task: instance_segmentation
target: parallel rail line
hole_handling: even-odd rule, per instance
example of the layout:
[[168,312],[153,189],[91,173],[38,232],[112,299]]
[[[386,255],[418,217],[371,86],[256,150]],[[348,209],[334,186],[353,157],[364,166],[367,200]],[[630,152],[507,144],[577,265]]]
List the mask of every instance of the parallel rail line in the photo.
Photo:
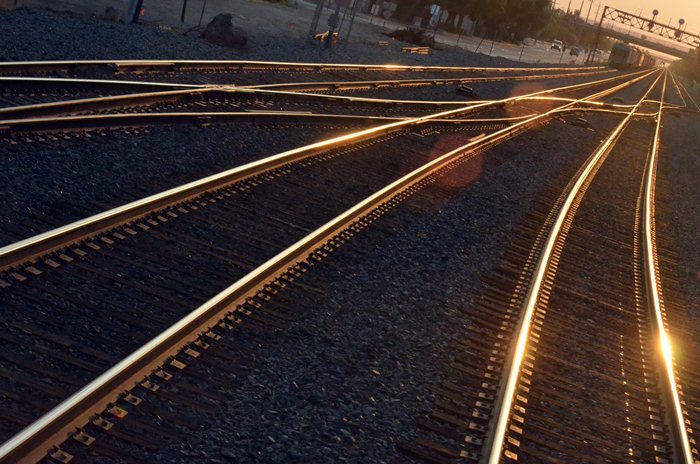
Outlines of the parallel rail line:
[[[691,464],[698,462],[687,405],[682,401],[666,313],[663,307],[659,261],[656,250],[654,200],[662,111],[675,106],[664,103],[668,73],[663,73],[575,175],[547,213],[535,210],[526,222],[522,238],[516,238],[497,275],[483,279],[487,290],[470,317],[479,318],[464,342],[455,343],[456,381],[447,380],[435,387],[437,410],[421,420],[420,426],[437,438],[401,445],[400,450],[432,464],[469,460],[482,463],[539,462],[552,459],[558,462],[661,462]],[[581,209],[589,190],[615,197],[611,190],[593,183],[600,169],[623,155],[611,152],[618,148],[627,150],[628,155],[617,166],[631,164],[630,153],[645,163],[636,167],[639,178],[636,206],[627,208],[634,213],[634,245],[616,222],[610,231],[598,231],[594,222],[577,225],[577,213],[589,219],[596,217],[595,208],[605,208],[605,196]],[[650,105],[655,105],[653,133],[646,136],[650,144],[630,128],[634,117]],[[592,263],[586,268],[581,262],[603,263],[612,269],[606,275]],[[609,276],[605,286],[591,278],[591,272]],[[655,88],[661,88],[658,102],[648,98]],[[620,171],[607,171],[608,182],[614,182]],[[614,221],[612,217],[597,215],[598,222]],[[619,354],[619,365],[605,356]],[[596,327],[596,310],[604,323]],[[617,204],[608,214],[621,210]],[[614,389],[624,387],[624,396]],[[601,354],[584,358],[592,352]]]
[[[407,128],[428,123],[434,120],[461,116],[479,110],[522,100],[528,96],[522,97],[512,97],[501,101],[480,103],[421,117],[379,126],[285,152],[187,184],[182,186],[91,217],[0,249],[0,271],[6,271],[24,262],[63,247],[68,243],[78,241],[121,224],[127,223],[154,210],[180,202],[206,192],[320,153],[336,147],[369,139]],[[591,98],[585,98],[564,104],[560,109],[569,108],[582,101],[594,99],[599,95],[611,93],[646,77],[650,73],[641,73],[635,78],[613,87],[614,90],[607,90],[596,94]],[[606,82],[615,82],[617,78],[610,78],[591,84],[580,84],[564,87],[564,89],[579,89]],[[529,96],[544,95],[563,90],[559,88],[537,92]]]
[[[69,114],[79,112],[112,109],[132,105],[146,105],[156,103],[174,102],[208,97],[242,95],[275,95],[289,99],[305,99],[305,95],[293,96],[301,90],[337,90],[348,89],[437,85],[472,82],[470,78],[444,79],[393,80],[350,82],[333,82],[316,84],[279,84],[279,90],[274,86],[253,86],[182,84],[174,84],[159,82],[122,81],[85,79],[7,78],[0,77],[0,84],[5,84],[7,88],[20,87],[26,83],[50,86],[60,85],[69,88],[83,88],[96,91],[102,90],[108,93],[120,93],[128,90],[138,92],[116,95],[5,107],[0,109],[0,117],[8,117],[47,116],[53,114]],[[390,104],[413,105],[426,108],[438,105],[454,105],[458,102],[412,101],[316,95],[316,98],[324,98],[328,101],[374,104]],[[553,75],[553,77],[587,76],[610,72],[608,70],[581,74]]]
[[[607,139],[587,165],[585,170],[580,174],[561,208],[548,236],[546,244],[542,251],[520,316],[520,320],[515,331],[517,335],[515,344],[512,350],[512,360],[506,370],[507,375],[498,395],[499,400],[493,415],[495,421],[492,427],[492,432],[484,448],[485,462],[492,464],[500,463],[505,458],[516,459],[517,455],[505,448],[509,427],[513,420],[514,414],[522,414],[525,408],[521,405],[516,408],[520,412],[516,413],[514,407],[516,403],[516,391],[523,375],[523,364],[530,344],[534,315],[543,298],[548,298],[549,292],[544,290],[545,281],[552,278],[556,271],[550,266],[555,266],[561,253],[562,235],[571,225],[571,216],[575,210],[574,204],[582,195],[582,190],[601,161],[630,122],[632,115],[642,106],[643,99],[630,111],[629,115]],[[672,424],[676,433],[679,428],[685,429],[683,423],[674,420]],[[653,85],[648,90],[647,95],[651,92]]]
[[[141,381],[161,365],[181,352],[188,343],[200,341],[200,348],[206,344],[201,337],[238,306],[262,290],[269,282],[315,254],[326,243],[378,208],[389,207],[451,165],[518,134],[550,118],[560,110],[572,107],[583,100],[602,98],[650,75],[645,72],[634,79],[515,123],[511,126],[479,138],[428,163],[387,186],[319,228],[257,268],[96,379],[0,447],[0,462],[13,462],[20,459],[29,461],[41,459],[51,447],[59,444],[93,415],[113,403],[120,392]],[[125,220],[125,216],[117,219],[120,214],[135,217],[167,203],[176,203],[199,191],[211,189],[214,182],[219,185],[232,180],[215,176],[207,182],[193,183],[175,191],[164,193],[80,222],[0,250],[4,269],[16,262],[25,260],[76,239],[76,235],[94,234]],[[463,108],[405,122],[395,123],[297,150],[294,156],[309,156],[334,144],[369,136],[409,124],[420,124],[430,120],[447,116],[458,116],[466,110]],[[287,162],[291,154],[287,153],[244,166],[236,173],[243,176],[250,175],[254,169]]]
[[242,88],[295,91],[328,90],[336,91],[345,90],[370,89],[378,89],[386,87],[440,85],[472,83],[518,81],[527,81],[589,76],[611,73],[610,69],[583,73],[579,72],[575,73],[547,74],[507,76],[433,79],[393,80],[353,81],[311,82],[282,83],[240,86]]

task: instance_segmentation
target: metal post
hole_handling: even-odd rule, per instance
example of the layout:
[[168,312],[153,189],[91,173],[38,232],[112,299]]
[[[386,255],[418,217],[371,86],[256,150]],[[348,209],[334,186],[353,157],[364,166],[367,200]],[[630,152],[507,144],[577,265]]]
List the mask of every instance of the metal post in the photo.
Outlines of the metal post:
[[595,58],[595,52],[597,49],[599,43],[600,37],[602,30],[603,21],[607,11],[608,7],[606,5],[602,13],[598,27],[594,44],[590,51],[586,61],[587,64],[591,64]]
[[202,5],[202,10],[200,15],[199,24],[197,25],[201,26],[203,19],[203,18],[207,4],[207,0],[204,0],[203,7]]
[[130,5],[128,19],[130,23],[134,24],[138,22],[143,3],[143,0],[132,0]]
[[187,1],[189,0],[183,0],[183,5],[181,15],[181,19],[180,17],[181,23],[184,23],[185,16],[187,5]]
[[341,18],[340,19],[339,24],[337,27],[337,32],[339,36],[339,40],[340,42],[340,37],[343,25],[349,9],[349,7],[347,7],[343,9],[343,14]]
[[485,38],[486,32],[485,34],[485,30],[482,34],[481,40],[479,42],[477,46],[474,51],[474,53],[477,53],[479,49]]
[[359,4],[359,0],[354,0],[353,3],[351,13],[350,24],[349,22],[348,30],[345,37],[344,45],[344,49],[348,49],[347,48],[349,41],[350,36]]
[[336,8],[334,13],[329,20],[329,27],[328,36],[324,45],[324,47],[329,49],[332,47],[333,35],[335,27],[338,25],[339,16],[341,4],[340,0],[336,0]]
[[525,42],[523,40],[523,43],[519,56],[518,62],[522,62],[521,61],[525,46]]
[[316,0],[318,1],[311,23],[309,31],[309,40],[313,40],[314,37],[317,30],[318,22],[320,18],[323,8],[324,4],[324,0]]
[[491,56],[494,46],[496,38],[495,34],[494,37],[492,40],[492,42],[489,53],[489,56]]

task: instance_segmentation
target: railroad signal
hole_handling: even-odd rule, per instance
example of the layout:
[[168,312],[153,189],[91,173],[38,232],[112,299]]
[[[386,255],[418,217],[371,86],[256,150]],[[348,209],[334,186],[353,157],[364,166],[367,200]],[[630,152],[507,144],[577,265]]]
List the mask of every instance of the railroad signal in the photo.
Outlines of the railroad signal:
[[652,12],[652,18],[648,23],[648,30],[651,31],[652,31],[655,25],[655,18],[658,16],[659,12],[656,8]]

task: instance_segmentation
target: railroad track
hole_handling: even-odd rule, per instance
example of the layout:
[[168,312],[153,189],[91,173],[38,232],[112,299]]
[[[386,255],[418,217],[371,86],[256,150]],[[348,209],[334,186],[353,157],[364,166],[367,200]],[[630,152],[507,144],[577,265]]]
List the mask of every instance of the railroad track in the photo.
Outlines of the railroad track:
[[[70,100],[99,99],[103,97],[118,97],[102,101],[137,101],[139,97],[130,97],[135,94],[148,94],[151,101],[158,95],[162,95],[164,102],[173,101],[173,97],[192,98],[201,104],[205,93],[208,97],[223,96],[233,96],[232,92],[241,89],[276,90],[281,91],[277,95],[285,95],[293,99],[288,92],[304,91],[331,92],[335,94],[344,92],[370,89],[372,94],[387,88],[394,89],[438,86],[488,82],[495,83],[507,81],[527,81],[575,78],[593,78],[597,76],[612,73],[608,70],[602,71],[576,72],[549,75],[545,74],[489,77],[464,77],[419,79],[363,80],[310,83],[288,83],[268,85],[238,86],[232,83],[222,85],[176,84],[164,82],[60,78],[12,77],[0,77],[0,83],[4,91],[0,96],[0,110],[7,114],[17,114],[48,107],[53,109],[57,106],[70,107]],[[229,88],[228,94],[216,90],[221,88]],[[44,105],[51,102],[59,105]]]
[[604,67],[595,67],[563,68],[559,67],[521,68],[509,68],[424,66],[298,63],[248,61],[215,61],[123,60],[121,61],[80,61],[10,62],[0,63],[0,75],[9,76],[36,76],[133,79],[153,79],[191,83],[198,77],[203,79],[202,83],[228,83],[235,82],[240,85],[278,82],[293,76],[304,81],[325,80],[330,76],[338,78],[334,80],[356,80],[370,77],[374,80],[385,78],[393,79],[398,75],[410,74],[436,78],[453,75],[475,74],[480,75],[504,75],[525,74],[534,72],[555,74],[564,69],[572,73],[578,70],[583,73],[604,69]]
[[[251,309],[265,301],[267,293],[302,272],[309,258],[322,258],[323,254],[391,206],[450,168],[490,147],[540,125],[559,112],[590,100],[600,99],[649,76],[641,73],[633,80],[539,111],[536,115],[465,143],[472,133],[449,139],[426,165],[422,145],[413,140],[392,145],[389,133],[410,125],[412,131],[428,128],[421,138],[431,137],[430,119],[459,116],[475,108],[462,108],[415,120],[399,122],[268,158],[110,211],[2,249],[3,279],[10,313],[6,313],[7,340],[14,350],[4,354],[14,369],[4,380],[14,379],[20,386],[2,385],[3,394],[41,413],[44,406],[30,398],[48,397],[55,408],[4,445],[0,452],[4,463],[19,459],[40,459],[54,445],[60,444],[76,426],[82,427],[92,415],[107,409],[118,417],[127,411],[114,402],[141,403],[140,397],[131,394],[114,399],[127,385],[137,385],[155,393],[157,383],[171,375],[165,371],[185,366],[173,355],[196,358],[222,335],[214,332],[240,323],[239,312],[247,318],[257,318]],[[151,250],[158,249],[174,263],[191,252],[205,260],[220,259],[186,270],[171,269],[169,279],[182,287],[175,291],[148,269],[160,265]],[[59,333],[52,317],[31,321],[15,311],[29,303],[43,307],[44,314],[69,310],[74,316]],[[361,178],[365,189],[378,191],[314,231],[312,224],[321,224],[342,209],[325,201],[329,195],[341,198],[346,206],[364,197],[364,189],[344,189],[342,179]],[[90,302],[85,305],[72,297],[39,303],[47,295],[85,284],[90,285]],[[28,336],[41,339],[41,351],[34,353],[32,366],[22,361],[23,342]],[[201,291],[230,280],[233,274],[242,278],[208,302],[201,303]],[[13,407],[3,415],[5,435],[9,430],[7,423],[24,423],[33,413]],[[55,382],[51,385],[22,373],[22,369],[36,368]],[[125,276],[105,270],[112,266],[137,268],[139,276]],[[306,188],[310,179],[323,179],[328,188],[313,194]],[[107,370],[65,402],[56,403],[87,379]],[[328,150],[358,141],[365,143],[351,147],[352,157]],[[129,356],[125,356],[156,329],[165,331]],[[275,256],[264,255],[263,250],[282,250],[293,236],[301,239]],[[244,231],[247,238],[234,245],[228,235],[237,230]],[[90,335],[79,332],[89,314],[93,329]],[[159,313],[136,313],[132,310],[154,305]],[[113,428],[109,420],[90,422],[104,430]],[[99,309],[111,299],[114,312],[109,315]],[[335,160],[333,172],[324,174],[324,162]],[[57,461],[68,457],[61,450],[49,451]],[[92,443],[90,433],[74,435],[77,440]],[[185,276],[198,267],[205,274]],[[172,321],[187,314],[184,319],[168,328]],[[110,254],[112,246],[126,254]],[[585,87],[574,86],[566,90],[584,91]],[[196,238],[205,233],[208,243]],[[83,262],[85,255],[97,261]],[[60,374],[70,368],[71,377]],[[366,140],[384,142],[367,145]]]
[[[165,121],[178,119],[184,121],[198,120],[205,123],[209,120],[226,119],[225,115],[203,114],[201,113],[248,112],[248,118],[254,118],[262,112],[322,113],[351,116],[355,115],[401,117],[413,117],[432,113],[442,108],[457,108],[465,103],[457,101],[447,102],[390,100],[301,94],[283,91],[198,88],[194,89],[153,92],[28,105],[0,109],[0,120],[5,133],[13,128],[28,125],[18,122],[18,118],[41,119],[44,128],[50,122],[48,117],[75,114],[103,114],[118,111],[122,113],[140,113],[144,112],[167,113],[159,117],[143,117],[144,121]],[[118,123],[137,120],[140,116],[122,117],[112,118]],[[109,118],[85,118],[86,123],[109,120]],[[583,83],[581,87],[571,86],[563,87],[572,91],[587,85]],[[230,117],[239,119],[247,116],[239,114]],[[485,102],[476,100],[474,106]],[[609,82],[605,79],[598,80],[602,83]],[[55,121],[59,127],[63,122]],[[193,115],[183,115],[184,111]],[[621,81],[626,77],[618,76]],[[79,120],[69,119],[74,122]]]
[[[535,113],[543,106],[553,104],[545,98],[552,93],[563,94],[567,92],[586,92],[590,89],[625,81],[619,78],[608,78],[592,84],[578,84],[558,89],[538,92],[529,96],[515,97],[499,101],[475,103],[468,106],[424,117],[402,120],[398,122],[385,124],[337,139],[288,152],[280,156],[281,164],[278,159],[274,165],[267,165],[265,159],[259,163],[272,169],[279,167],[283,164],[309,156],[319,151],[369,138],[396,133],[403,131],[404,136],[412,136],[405,131],[415,127],[422,128],[429,124],[444,128],[459,126],[470,127],[472,131],[488,130],[489,125],[495,129],[511,123],[516,118]],[[20,149],[27,143],[35,140],[37,149],[42,149],[46,145],[60,145],[65,137],[81,139],[86,134],[54,133],[68,125],[84,127],[90,124],[106,124],[100,120],[117,125],[116,119],[123,120],[126,125],[143,125],[148,116],[136,115],[132,117],[87,118],[22,121],[8,121],[2,124],[7,129],[5,134],[10,148]],[[450,122],[441,120],[448,118],[461,118],[479,112],[483,117],[465,122]],[[296,116],[284,114],[277,119],[287,123],[295,118],[308,122],[314,118],[300,115]],[[555,104],[559,104],[566,110],[577,108],[574,100],[566,99],[562,100],[554,99]],[[203,116],[197,124],[210,124],[215,118]],[[192,118],[197,116],[180,115],[176,117],[185,122],[192,122]],[[228,173],[240,179],[241,170],[237,168]],[[76,207],[68,201],[63,206],[64,210]],[[175,117],[166,115],[161,122],[172,121]],[[273,115],[259,115],[260,119],[271,120]],[[13,211],[24,217],[12,204],[7,211]],[[244,175],[257,175],[263,171],[254,171]],[[224,173],[216,178],[231,179]],[[255,118],[254,114],[244,116],[250,120]],[[40,134],[23,132],[31,129],[36,131]],[[222,116],[222,120],[231,120],[231,116]],[[54,131],[43,135],[41,131]],[[45,218],[39,218],[39,222],[46,222]],[[92,139],[85,142],[96,143]],[[130,142],[132,136],[127,132]],[[358,125],[364,120],[357,120]],[[73,175],[81,173],[73,171]],[[343,118],[352,121],[356,119]]]
[[555,191],[528,218],[520,234],[506,252],[499,271],[483,280],[484,291],[476,306],[468,312],[472,320],[468,335],[454,347],[454,376],[437,387],[436,409],[421,423],[428,436],[402,446],[405,453],[429,462],[456,462],[464,459],[487,463],[512,462],[675,462],[692,463],[697,461],[689,413],[693,399],[681,395],[669,337],[670,329],[664,312],[654,224],[654,189],[663,102],[657,104],[655,121],[630,119],[642,108],[654,89],[664,99],[667,75],[653,85],[560,194]]

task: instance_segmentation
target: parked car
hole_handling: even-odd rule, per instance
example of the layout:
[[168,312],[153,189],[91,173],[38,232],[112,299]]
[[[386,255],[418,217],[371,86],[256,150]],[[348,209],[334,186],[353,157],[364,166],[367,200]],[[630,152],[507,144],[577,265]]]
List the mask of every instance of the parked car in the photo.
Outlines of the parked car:
[[562,51],[563,46],[563,42],[560,40],[554,40],[550,48],[551,50]]
[[571,56],[575,56],[577,57],[581,53],[581,49],[578,47],[572,47],[569,53],[570,53]]

